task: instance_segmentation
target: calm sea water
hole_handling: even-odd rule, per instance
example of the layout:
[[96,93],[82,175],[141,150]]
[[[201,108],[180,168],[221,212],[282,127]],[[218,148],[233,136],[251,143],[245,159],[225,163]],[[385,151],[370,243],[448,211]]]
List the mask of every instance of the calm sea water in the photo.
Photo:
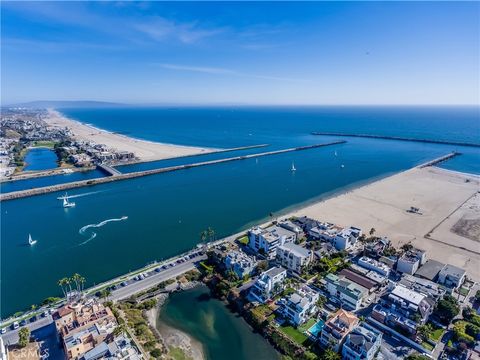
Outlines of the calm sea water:
[[186,291],[173,294],[162,309],[160,316],[160,320],[168,325],[179,329],[187,333],[203,344],[206,360],[218,360],[225,359],[228,353],[228,359],[233,360],[255,359],[262,360],[274,360],[280,358],[278,354],[266,341],[262,336],[252,331],[241,317],[230,312],[222,302],[210,297],[208,288],[202,286]]
[[[77,204],[76,208],[64,209],[56,198],[62,194],[54,193],[2,203],[1,252],[1,315],[5,316],[61,292],[56,283],[59,278],[78,272],[86,276],[89,286],[144,265],[152,260],[166,258],[193,247],[199,242],[199,232],[209,226],[215,228],[219,237],[239,231],[265,219],[271,211],[278,214],[300,205],[409,168],[451,151],[452,146],[395,141],[352,138],[346,144],[266,157],[185,170],[73,190],[68,194],[81,196],[73,199]],[[138,127],[129,126],[123,130],[133,136],[164,142],[227,147],[270,142],[272,149],[330,141],[335,138],[313,136],[308,133],[313,130],[338,131],[321,125],[336,122],[327,120],[335,110],[330,109],[315,123],[311,109],[304,110],[309,119],[301,122],[290,108],[286,117],[281,110],[254,109],[198,109],[198,116],[194,116],[196,109],[139,109],[137,115],[131,118]],[[452,108],[427,110],[421,108],[416,122],[412,120],[416,109],[402,110],[402,114],[409,113],[408,128],[396,135],[404,136],[419,133],[425,138],[427,127],[431,137],[473,141],[478,123],[475,109],[459,108],[457,116]],[[131,124],[119,115],[124,110],[131,114],[136,113],[132,109],[68,110],[69,116],[118,132],[124,124]],[[456,148],[466,154],[443,166],[457,170],[480,173],[478,148]],[[386,119],[401,118],[396,109],[373,108],[371,116],[373,126],[366,128],[359,127],[352,108],[349,121],[358,129],[371,133],[380,126],[381,120],[376,120],[379,110]],[[99,228],[85,227],[127,215],[127,221],[109,222]],[[38,241],[34,247],[26,245],[29,233]],[[362,123],[368,123],[367,109],[361,108]],[[385,133],[400,125],[384,122]],[[294,174],[290,170],[292,160],[298,170]],[[145,114],[149,114],[143,124],[138,125]],[[236,114],[230,123],[227,114]],[[153,121],[153,112],[157,112],[157,121]],[[454,126],[447,119],[457,120]],[[339,119],[347,117],[340,111]],[[430,120],[431,127],[424,125]]]

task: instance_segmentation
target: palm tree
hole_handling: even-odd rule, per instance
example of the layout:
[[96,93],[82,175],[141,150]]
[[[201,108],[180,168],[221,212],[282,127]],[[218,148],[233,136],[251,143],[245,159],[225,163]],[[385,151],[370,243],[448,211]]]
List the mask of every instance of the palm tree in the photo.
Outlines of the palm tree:
[[80,292],[83,292],[84,288],[84,283],[85,285],[86,280],[83,276],[79,276],[79,280]]
[[210,241],[215,240],[215,230],[213,228],[209,227],[208,227],[207,231],[208,235]]
[[81,277],[80,274],[76,273],[72,276],[71,280],[76,283],[75,284],[77,291],[80,292],[80,285],[79,281]]
[[373,236],[375,234],[376,230],[376,229],[372,227],[369,232],[370,236]]
[[208,238],[208,232],[209,231],[205,230],[201,232],[200,235],[201,242],[206,242],[206,241]]
[[68,282],[68,279],[64,277],[65,278],[60,279],[57,284],[61,287],[64,297],[67,298],[67,291],[66,286]]

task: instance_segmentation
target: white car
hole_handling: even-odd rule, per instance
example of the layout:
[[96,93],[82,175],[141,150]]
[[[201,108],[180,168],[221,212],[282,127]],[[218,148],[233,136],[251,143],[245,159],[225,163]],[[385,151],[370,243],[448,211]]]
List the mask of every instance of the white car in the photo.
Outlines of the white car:
[[0,332],[2,333],[0,334],[5,334],[7,330],[6,328],[1,328]]
[[19,328],[19,324],[18,321],[15,321],[12,325],[12,327],[14,330]]

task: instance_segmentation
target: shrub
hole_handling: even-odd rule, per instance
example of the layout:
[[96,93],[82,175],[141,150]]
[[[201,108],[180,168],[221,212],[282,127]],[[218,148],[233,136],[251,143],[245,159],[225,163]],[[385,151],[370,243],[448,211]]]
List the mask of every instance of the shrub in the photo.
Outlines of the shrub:
[[18,336],[19,334],[19,338],[18,345],[22,348],[26,347],[28,345],[30,337],[30,332],[29,328],[25,327],[22,327],[19,331]]
[[154,350],[150,351],[150,355],[155,358],[160,358],[162,355],[162,351],[158,349],[152,349]]

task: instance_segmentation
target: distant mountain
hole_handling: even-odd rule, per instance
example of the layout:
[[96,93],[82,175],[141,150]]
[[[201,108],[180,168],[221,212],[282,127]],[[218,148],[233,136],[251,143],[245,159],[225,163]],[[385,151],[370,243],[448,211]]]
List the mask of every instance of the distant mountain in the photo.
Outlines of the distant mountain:
[[54,108],[58,109],[63,108],[79,108],[83,107],[88,108],[116,107],[126,106],[125,104],[108,102],[94,101],[33,101],[31,102],[14,104],[6,105],[8,107],[14,107],[37,108]]

